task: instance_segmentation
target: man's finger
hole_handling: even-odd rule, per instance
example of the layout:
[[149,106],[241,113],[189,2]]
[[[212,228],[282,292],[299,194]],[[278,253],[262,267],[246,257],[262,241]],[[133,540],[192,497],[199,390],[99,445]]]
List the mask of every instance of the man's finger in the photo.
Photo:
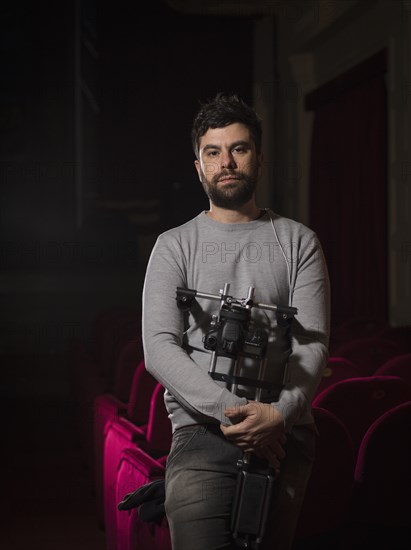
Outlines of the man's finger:
[[246,414],[246,409],[247,405],[240,405],[236,407],[231,407],[227,408],[224,410],[224,414],[228,417],[235,416],[245,416]]
[[225,425],[221,424],[220,426],[221,430],[226,437],[234,436],[239,435],[245,433],[244,426],[240,423],[236,424],[230,425]]

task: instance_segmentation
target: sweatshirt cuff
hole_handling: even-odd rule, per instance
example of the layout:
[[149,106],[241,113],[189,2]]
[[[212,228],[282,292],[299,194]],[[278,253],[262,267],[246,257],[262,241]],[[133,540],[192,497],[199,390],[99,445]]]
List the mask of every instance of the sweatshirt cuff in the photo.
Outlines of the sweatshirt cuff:
[[201,412],[207,416],[211,416],[217,420],[222,424],[226,424],[226,425],[230,426],[234,423],[223,413],[226,409],[230,408],[230,409],[247,405],[247,399],[244,397],[239,397],[229,392],[228,395],[224,395],[224,397],[215,403],[205,403],[203,407]]
[[291,432],[292,428],[298,421],[305,409],[306,401],[303,394],[297,389],[292,390],[283,390],[278,401],[272,403],[272,406],[276,408],[282,415],[284,419],[284,426],[287,433]]

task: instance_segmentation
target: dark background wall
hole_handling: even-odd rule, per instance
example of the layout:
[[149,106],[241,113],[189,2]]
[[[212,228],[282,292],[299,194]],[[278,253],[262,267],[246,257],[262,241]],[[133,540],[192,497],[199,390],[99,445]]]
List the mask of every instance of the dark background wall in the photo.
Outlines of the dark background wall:
[[58,3],[45,1],[2,4],[0,21],[2,82],[0,92],[1,133],[0,146],[0,268],[1,318],[0,355],[3,365],[2,393],[7,396],[67,394],[69,374],[66,353],[71,337],[86,338],[96,312],[113,305],[139,306],[143,276],[149,251],[158,233],[193,216],[208,205],[194,170],[190,138],[191,122],[200,102],[223,90],[235,91],[252,102],[252,18],[179,15],[160,0],[143,3],[121,1],[116,3],[66,0]]

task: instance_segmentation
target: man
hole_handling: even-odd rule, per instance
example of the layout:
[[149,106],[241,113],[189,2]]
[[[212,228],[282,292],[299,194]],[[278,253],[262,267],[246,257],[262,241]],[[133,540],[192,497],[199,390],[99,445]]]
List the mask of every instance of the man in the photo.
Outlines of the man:
[[[143,334],[147,369],[166,387],[165,400],[173,430],[173,441],[166,468],[166,508],[174,550],[214,550],[235,547],[230,529],[230,517],[236,482],[237,462],[246,450],[266,459],[278,472],[267,531],[262,548],[287,549],[291,546],[306,485],[311,469],[314,447],[314,429],[310,405],[327,358],[329,295],[327,271],[319,243],[314,233],[303,225],[256,206],[255,192],[262,165],[261,138],[261,122],[255,112],[238,97],[219,94],[215,99],[202,106],[193,124],[192,134],[197,173],[210,202],[210,209],[184,224],[159,236],[148,265],[143,295]],[[211,316],[218,313],[218,302],[197,299],[188,314],[178,310],[176,303],[176,287],[184,287],[216,295],[225,284],[230,282],[230,296],[245,299],[249,286],[255,287],[255,302],[291,306],[299,308],[290,330],[277,322],[274,314],[256,308],[252,308],[252,322],[266,331],[269,339],[265,380],[273,385],[264,389],[258,404],[249,388],[241,387],[235,395],[208,374],[211,354],[204,348],[203,337],[210,329]],[[232,360],[219,356],[216,371],[231,373]],[[242,375],[256,378],[255,366],[245,360]]]

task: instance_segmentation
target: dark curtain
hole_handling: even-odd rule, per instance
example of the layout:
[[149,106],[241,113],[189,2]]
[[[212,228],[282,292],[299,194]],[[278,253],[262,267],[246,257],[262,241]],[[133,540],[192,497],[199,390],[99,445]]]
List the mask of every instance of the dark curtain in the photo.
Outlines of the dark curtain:
[[306,98],[306,107],[315,111],[312,143],[310,185],[310,225],[317,233],[323,245],[330,273],[332,296],[332,325],[337,325],[346,320],[356,318],[387,319],[387,127],[385,73],[385,57],[381,55],[360,67],[319,90]]

